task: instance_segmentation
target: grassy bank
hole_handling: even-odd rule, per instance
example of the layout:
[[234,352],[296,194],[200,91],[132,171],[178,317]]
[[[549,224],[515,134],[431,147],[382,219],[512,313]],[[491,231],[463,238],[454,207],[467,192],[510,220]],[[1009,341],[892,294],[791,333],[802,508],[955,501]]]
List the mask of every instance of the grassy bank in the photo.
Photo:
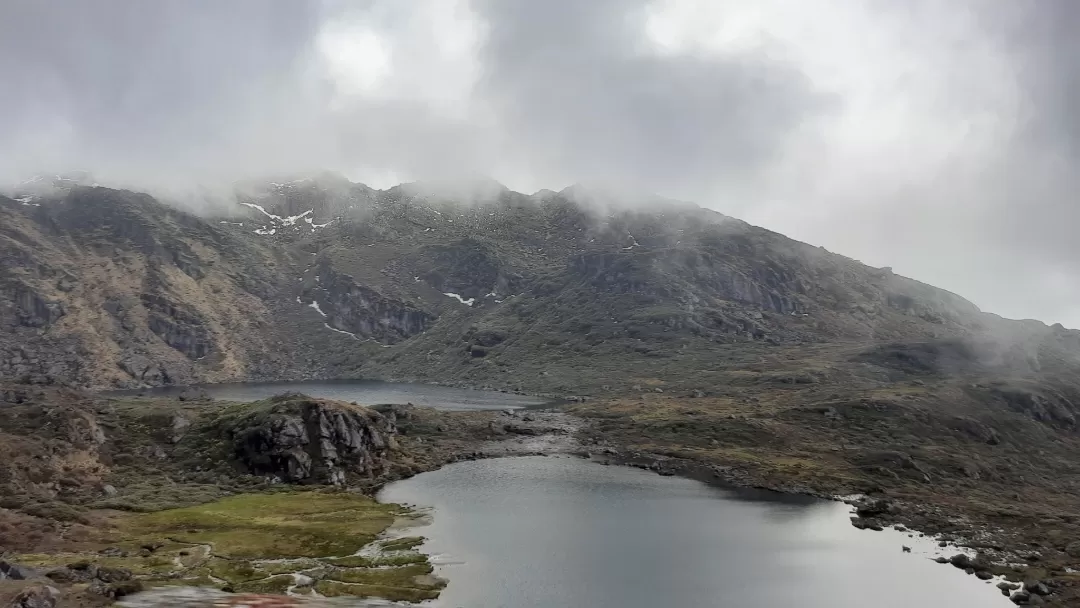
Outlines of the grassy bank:
[[421,539],[379,539],[397,521],[412,515],[400,505],[380,504],[369,497],[346,492],[320,491],[282,491],[268,493],[235,495],[201,505],[140,514],[115,513],[105,537],[107,544],[96,552],[26,555],[16,556],[14,561],[28,565],[60,567],[90,563],[102,568],[127,568],[147,587],[170,585],[206,585],[239,592],[284,593],[308,593],[314,588],[326,594],[414,601],[437,598],[442,582],[431,576],[432,568],[425,556],[415,550]]

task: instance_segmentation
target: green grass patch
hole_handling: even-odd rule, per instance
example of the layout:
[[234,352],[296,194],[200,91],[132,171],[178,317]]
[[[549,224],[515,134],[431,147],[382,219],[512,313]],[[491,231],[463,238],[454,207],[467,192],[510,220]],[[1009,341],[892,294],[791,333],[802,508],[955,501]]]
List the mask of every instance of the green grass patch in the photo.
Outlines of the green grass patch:
[[331,559],[327,561],[335,566],[346,568],[363,567],[367,568],[376,567],[399,566],[421,563],[426,563],[427,559],[425,555],[418,552],[408,552],[406,553],[398,553],[390,555],[368,556],[350,556],[342,558]]
[[426,563],[397,567],[375,568],[362,568],[336,569],[326,574],[325,579],[340,582],[373,585],[400,586],[410,586],[416,577],[430,574],[433,570],[432,566]]
[[203,505],[134,516],[123,522],[131,534],[146,538],[174,538],[185,542],[214,544],[216,555],[227,558],[256,559],[342,556],[356,552],[392,524],[399,506],[378,504],[370,497],[338,492],[283,492],[279,493],[237,495]]
[[314,587],[317,592],[328,597],[352,596],[364,598],[376,597],[394,601],[419,602],[438,598],[441,586],[435,586],[428,588],[400,587],[377,585],[343,583],[334,581],[324,580],[316,583]]
[[[194,585],[222,587],[236,592],[282,594],[295,583],[292,573],[302,573],[317,581],[315,588],[328,594],[383,598],[394,601],[420,601],[437,597],[443,583],[431,575],[433,570],[425,555],[413,550],[425,540],[419,536],[377,541],[377,537],[405,513],[401,506],[380,504],[367,496],[333,491],[286,491],[232,496],[204,504],[149,513],[121,513],[114,522],[121,535],[112,546],[128,554],[124,557],[109,557],[94,553],[18,555],[16,561],[34,567],[60,566],[81,561],[130,570],[147,586]],[[354,555],[368,544],[374,555]],[[148,555],[143,545],[161,545]],[[212,547],[210,557],[200,544]]]
[[414,549],[422,544],[426,540],[422,537],[403,537],[384,541],[383,540],[380,544],[384,551],[402,551]]

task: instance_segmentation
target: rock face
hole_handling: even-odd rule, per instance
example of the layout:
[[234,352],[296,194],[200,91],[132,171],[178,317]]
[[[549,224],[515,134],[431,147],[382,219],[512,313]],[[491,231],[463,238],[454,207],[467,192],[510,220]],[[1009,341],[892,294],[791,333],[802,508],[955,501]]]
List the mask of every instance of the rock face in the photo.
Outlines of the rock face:
[[[619,360],[622,371],[648,371],[650,377],[684,376],[686,394],[709,387],[690,384],[689,370],[735,366],[742,352],[777,347],[807,357],[806,345],[834,345],[837,351],[814,353],[812,365],[790,364],[793,369],[836,369],[878,381],[966,374],[1031,378],[1035,385],[982,387],[978,400],[995,400],[1038,423],[1072,431],[1080,414],[1080,386],[1042,387],[1045,378],[1079,378],[1080,332],[989,316],[958,296],[699,207],[660,199],[633,210],[579,189],[523,195],[498,186],[456,201],[415,184],[378,191],[333,175],[251,188],[234,212],[200,218],[138,193],[83,185],[79,179],[33,193],[32,204],[0,196],[0,380],[97,388],[124,388],[252,380],[372,376],[511,387],[530,392],[585,392],[611,383],[610,374],[593,374],[596,361]],[[969,415],[954,423],[959,432],[991,445],[1009,442],[999,428]],[[717,345],[733,347],[723,366],[712,365]],[[842,347],[856,342],[873,351],[862,358]],[[918,469],[900,467],[904,476],[923,478]]]
[[320,280],[317,287],[307,290],[302,297],[316,303],[329,327],[364,338],[370,338],[380,343],[389,344],[397,343],[421,332],[435,320],[434,316],[406,302],[387,296],[372,288],[357,284],[351,276],[323,267],[320,272]]
[[225,431],[231,440],[236,458],[253,474],[275,477],[283,481],[298,482],[345,484],[350,476],[370,477],[381,473],[386,467],[390,452],[396,450],[395,427],[391,420],[374,410],[341,402],[317,399],[295,394],[276,397],[258,408],[227,424]]

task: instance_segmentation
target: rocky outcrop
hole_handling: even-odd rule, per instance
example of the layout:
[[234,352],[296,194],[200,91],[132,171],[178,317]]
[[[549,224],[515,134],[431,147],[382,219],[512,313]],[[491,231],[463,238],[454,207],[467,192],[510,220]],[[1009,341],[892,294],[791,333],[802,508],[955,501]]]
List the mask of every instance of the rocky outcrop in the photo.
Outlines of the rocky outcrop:
[[50,326],[65,315],[63,303],[47,299],[32,289],[22,285],[15,285],[13,292],[17,323],[25,327],[43,328]]
[[442,293],[456,293],[464,299],[482,300],[490,294],[505,296],[520,291],[522,284],[522,276],[506,267],[494,247],[473,237],[467,237],[453,243],[424,246],[413,262],[413,266],[424,269],[418,273],[420,280]]
[[149,314],[148,321],[149,329],[171,347],[179,351],[192,360],[200,359],[210,353],[214,345],[210,334],[197,312],[187,306],[174,302],[163,296],[154,294],[141,294],[141,301]]
[[434,316],[414,305],[385,295],[371,288],[357,284],[352,277],[323,266],[320,270],[318,287],[307,290],[303,299],[316,302],[326,318],[327,325],[334,329],[347,332],[359,337],[372,339],[383,344],[397,343],[423,331],[435,320]]
[[252,411],[226,423],[224,431],[232,445],[235,458],[253,474],[267,476],[288,482],[345,484],[349,477],[371,477],[379,475],[386,469],[390,455],[397,447],[395,426],[390,419],[374,410],[342,402],[310,398],[303,395],[286,394],[254,406]]

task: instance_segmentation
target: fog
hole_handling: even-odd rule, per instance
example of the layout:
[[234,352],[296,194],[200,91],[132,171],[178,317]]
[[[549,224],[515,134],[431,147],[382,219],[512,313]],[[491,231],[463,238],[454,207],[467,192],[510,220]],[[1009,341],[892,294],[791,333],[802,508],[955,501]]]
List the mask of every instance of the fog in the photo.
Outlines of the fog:
[[582,182],[687,200],[961,294],[993,313],[1080,327],[1080,283],[1074,280],[1079,254],[1076,162],[1080,153],[1080,38],[1080,5],[1070,0],[819,0],[590,0],[447,0],[265,3],[259,0],[98,0],[4,0],[0,7],[0,183],[14,183],[40,172],[88,170],[102,183],[168,193],[196,207],[237,181],[332,170],[377,188],[418,180],[449,183],[463,176],[484,176],[524,193]]

